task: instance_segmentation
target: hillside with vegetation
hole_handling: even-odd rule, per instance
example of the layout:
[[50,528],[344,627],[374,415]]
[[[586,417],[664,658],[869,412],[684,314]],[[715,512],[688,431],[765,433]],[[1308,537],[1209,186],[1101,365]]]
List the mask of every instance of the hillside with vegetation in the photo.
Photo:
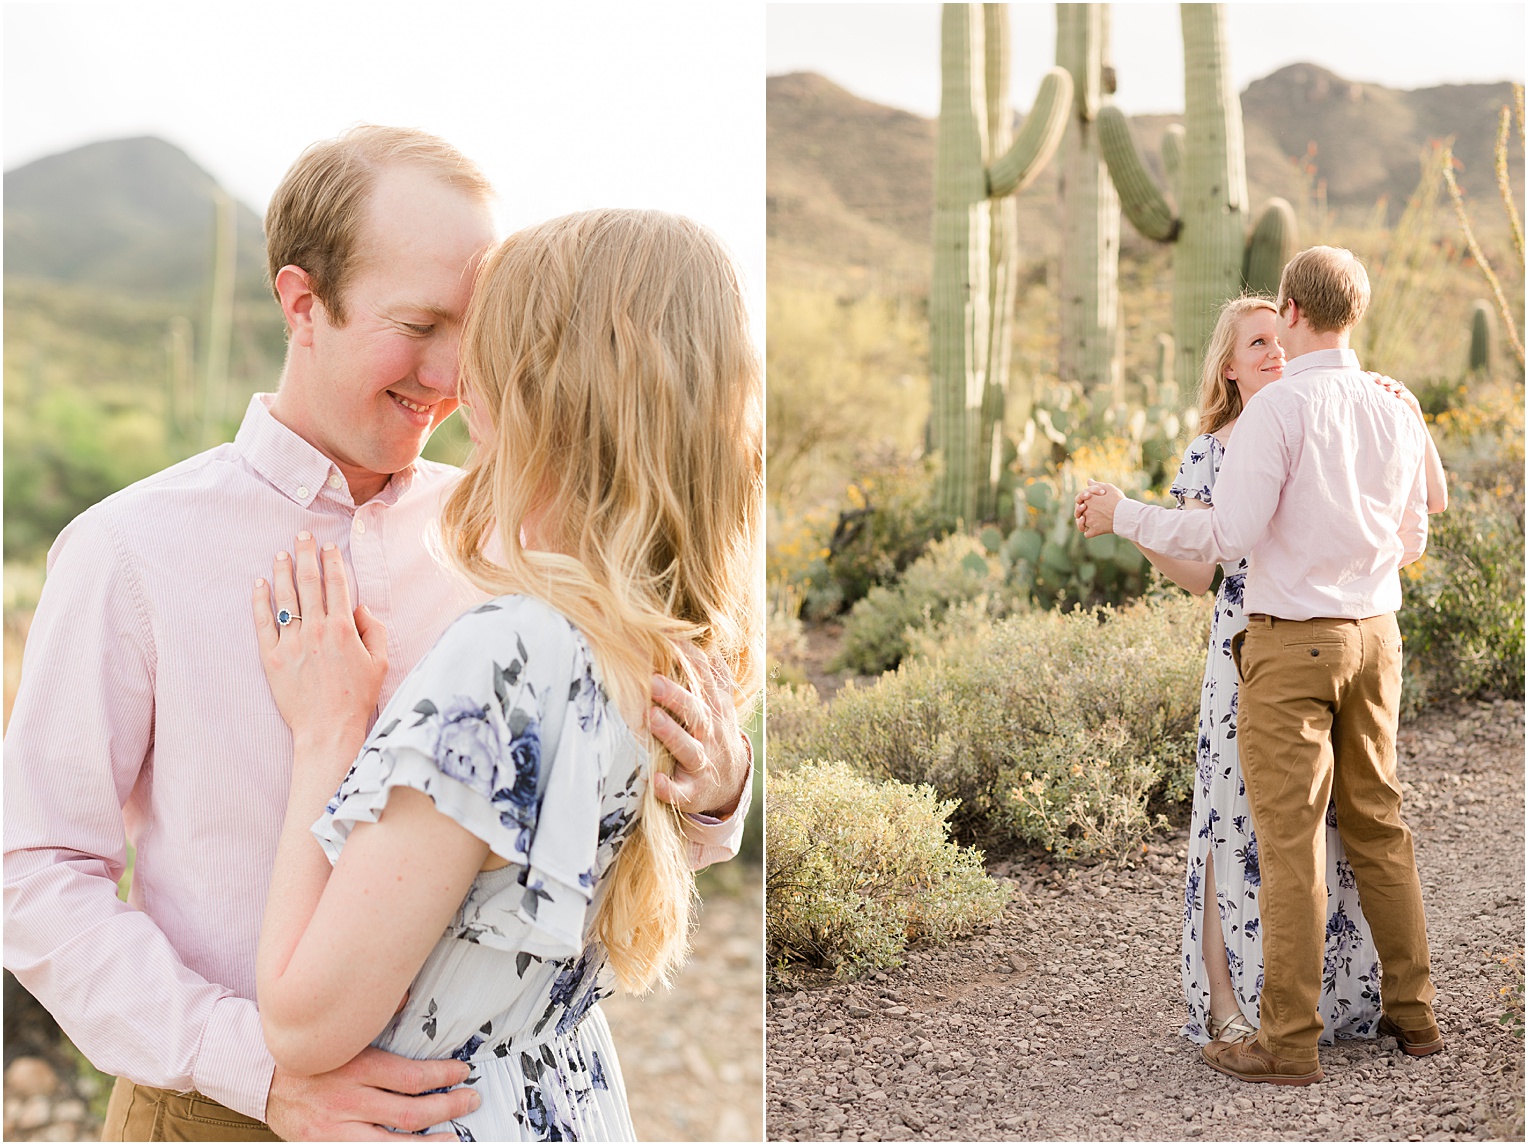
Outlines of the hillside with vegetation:
[[[8,591],[27,597],[40,559],[59,530],[80,511],[121,487],[212,445],[232,438],[252,393],[276,388],[284,355],[284,323],[268,287],[262,221],[183,151],[162,139],[144,137],[92,143],[5,172],[4,548]],[[432,442],[431,455],[457,461],[466,444],[454,420]]]

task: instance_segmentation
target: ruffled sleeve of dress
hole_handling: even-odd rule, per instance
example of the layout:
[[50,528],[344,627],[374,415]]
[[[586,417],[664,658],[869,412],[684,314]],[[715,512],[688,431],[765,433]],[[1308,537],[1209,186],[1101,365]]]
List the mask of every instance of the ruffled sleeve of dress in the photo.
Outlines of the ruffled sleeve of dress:
[[1202,434],[1191,442],[1185,452],[1176,478],[1169,489],[1170,494],[1174,496],[1181,510],[1187,499],[1196,499],[1212,505],[1212,491],[1223,457],[1223,447],[1219,439],[1210,434]]
[[331,861],[336,863],[355,824],[377,821],[394,787],[407,786],[427,794],[436,806],[519,871],[517,877],[478,878],[453,923],[457,937],[548,959],[579,955],[596,885],[628,823],[603,823],[606,797],[629,792],[646,781],[630,734],[610,706],[586,643],[566,618],[532,597],[508,596],[489,601],[457,619],[394,694],[333,799],[312,830]]

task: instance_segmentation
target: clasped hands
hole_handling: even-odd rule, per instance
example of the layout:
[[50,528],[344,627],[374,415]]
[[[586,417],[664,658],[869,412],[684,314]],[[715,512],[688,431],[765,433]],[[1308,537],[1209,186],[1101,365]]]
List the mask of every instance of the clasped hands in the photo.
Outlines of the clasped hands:
[[1087,488],[1076,497],[1074,514],[1078,528],[1089,538],[1114,532],[1114,515],[1118,506],[1125,498],[1122,490],[1112,484],[1090,481]]

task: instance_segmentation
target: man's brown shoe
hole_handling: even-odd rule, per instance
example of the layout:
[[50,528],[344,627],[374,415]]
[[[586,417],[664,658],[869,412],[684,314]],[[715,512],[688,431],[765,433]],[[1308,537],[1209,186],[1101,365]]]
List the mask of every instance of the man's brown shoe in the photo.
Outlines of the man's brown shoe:
[[1253,1037],[1245,1037],[1235,1041],[1213,1041],[1203,1047],[1202,1054],[1204,1061],[1217,1071],[1244,1081],[1286,1085],[1306,1085],[1321,1081],[1324,1075],[1318,1062],[1298,1062],[1278,1057],[1266,1049]]
[[1379,1020],[1377,1030],[1378,1036],[1388,1036],[1396,1039],[1401,1049],[1410,1056],[1426,1056],[1438,1052],[1445,1047],[1438,1027],[1434,1024],[1418,1030],[1404,1030],[1397,1025],[1386,1015],[1382,1014]]

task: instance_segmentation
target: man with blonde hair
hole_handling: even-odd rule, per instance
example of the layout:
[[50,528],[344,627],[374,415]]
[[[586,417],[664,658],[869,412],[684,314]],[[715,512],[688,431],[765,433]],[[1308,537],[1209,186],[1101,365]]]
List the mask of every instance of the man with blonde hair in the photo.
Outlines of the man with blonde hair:
[[[449,143],[417,130],[365,126],[307,149],[274,193],[266,218],[271,286],[287,322],[289,345],[278,393],[254,396],[235,439],[131,486],[81,514],[54,542],[5,746],[5,962],[99,1068],[118,1075],[103,1135],[118,1140],[370,1139],[435,1126],[478,1107],[463,1061],[411,1061],[369,1048],[339,1070],[306,1078],[274,1069],[254,1001],[256,945],[292,769],[292,739],[265,682],[249,612],[249,588],[298,537],[333,543],[343,555],[357,601],[387,626],[389,663],[381,704],[451,621],[478,599],[426,544],[456,470],[419,458],[430,433],[457,407],[457,344],[478,261],[495,239],[487,178]],[[656,677],[651,727],[680,765],[661,793],[683,810],[694,866],[736,853],[751,767],[725,681],[703,698]],[[129,838],[137,846],[130,899],[116,898]]]
[[1401,681],[1401,641],[1394,613],[1401,603],[1398,569],[1423,555],[1427,528],[1426,431],[1413,403],[1396,400],[1361,370],[1349,336],[1370,302],[1369,279],[1360,261],[1347,250],[1319,246],[1296,254],[1283,271],[1278,301],[1277,335],[1289,357],[1282,380],[1253,396],[1237,421],[1208,511],[1183,513],[1130,501],[1113,486],[1094,484],[1077,499],[1078,524],[1089,537],[1111,532],[1152,550],[1187,559],[1220,562],[1252,553],[1245,589],[1248,628],[1231,642],[1241,682],[1238,739],[1258,850],[1265,964],[1257,1035],[1203,1047],[1211,1067],[1242,1080],[1301,1086],[1322,1079],[1318,1047],[1325,927],[1325,814],[1330,800],[1383,968],[1381,1031],[1414,1057],[1443,1048],[1435,1021],[1426,926],[1410,831],[1401,819],[1395,748]]

